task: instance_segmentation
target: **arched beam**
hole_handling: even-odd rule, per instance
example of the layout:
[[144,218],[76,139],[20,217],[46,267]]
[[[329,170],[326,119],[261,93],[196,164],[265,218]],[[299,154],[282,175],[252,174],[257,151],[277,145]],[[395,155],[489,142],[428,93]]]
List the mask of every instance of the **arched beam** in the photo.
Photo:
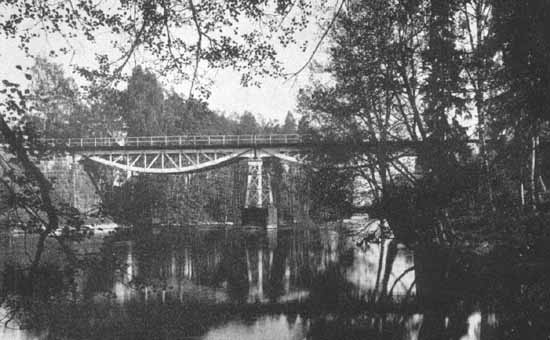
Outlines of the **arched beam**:
[[301,165],[308,165],[307,163],[302,160],[299,160],[298,158],[281,153],[279,153],[264,151],[267,154],[272,157],[274,157],[288,162],[295,163]]
[[105,159],[97,156],[89,156],[88,158],[93,161],[104,165],[126,171],[139,173],[162,174],[170,174],[189,173],[209,170],[237,160],[243,155],[249,152],[251,150],[244,150],[246,151],[231,154],[214,160],[207,161],[202,163],[176,168],[146,168],[126,165],[111,161]]

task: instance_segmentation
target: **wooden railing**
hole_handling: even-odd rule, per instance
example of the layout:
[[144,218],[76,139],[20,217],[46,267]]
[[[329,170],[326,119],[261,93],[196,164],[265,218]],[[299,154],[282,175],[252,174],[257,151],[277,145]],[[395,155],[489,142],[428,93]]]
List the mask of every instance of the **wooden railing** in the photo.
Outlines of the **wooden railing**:
[[272,134],[268,135],[192,135],[170,136],[154,136],[134,137],[116,138],[112,137],[84,138],[68,138],[64,139],[56,138],[44,138],[40,141],[48,146],[55,147],[81,148],[128,147],[174,147],[179,146],[183,147],[204,146],[247,146],[256,145],[260,146],[279,145],[294,145],[307,143],[311,139],[309,135],[289,134]]

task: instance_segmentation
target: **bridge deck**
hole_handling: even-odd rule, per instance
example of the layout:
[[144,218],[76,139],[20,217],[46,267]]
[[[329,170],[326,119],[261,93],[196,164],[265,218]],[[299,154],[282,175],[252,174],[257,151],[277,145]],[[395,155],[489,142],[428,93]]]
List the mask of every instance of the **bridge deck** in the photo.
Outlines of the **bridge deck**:
[[[235,153],[247,150],[269,149],[273,152],[286,152],[307,151],[313,148],[321,147],[328,152],[338,152],[343,148],[348,151],[353,150],[360,152],[369,152],[378,151],[389,153],[414,154],[420,148],[445,148],[453,143],[452,141],[435,141],[425,140],[421,141],[399,140],[378,141],[374,140],[343,140],[323,141],[315,140],[312,135],[292,134],[250,134],[248,135],[194,135],[160,136],[120,137],[57,138],[44,138],[40,140],[46,148],[64,152],[68,151],[84,154],[102,154],[116,152],[128,152],[157,153],[163,151],[177,151],[189,153],[220,152],[231,152]],[[467,143],[473,146],[477,144],[477,140],[468,140]]]
[[71,138],[61,139],[45,138],[40,140],[48,147],[60,149],[87,150],[101,150],[124,149],[128,150],[161,149],[181,149],[186,148],[195,149],[210,148],[214,147],[219,148],[236,148],[280,146],[289,146],[306,145],[311,142],[311,138],[306,135],[292,134],[272,134],[268,135],[197,135],[163,136],[131,137],[119,138],[110,137],[88,138]]

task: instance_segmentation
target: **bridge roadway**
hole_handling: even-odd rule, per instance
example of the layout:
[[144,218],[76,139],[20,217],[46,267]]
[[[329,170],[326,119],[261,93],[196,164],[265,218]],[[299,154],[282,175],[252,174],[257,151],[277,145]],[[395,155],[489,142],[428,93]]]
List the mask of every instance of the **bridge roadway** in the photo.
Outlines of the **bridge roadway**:
[[[59,138],[44,138],[40,141],[49,149],[61,152],[67,152],[80,157],[85,157],[104,165],[131,172],[171,174],[197,172],[223,166],[241,159],[258,159],[274,157],[290,162],[303,164],[310,150],[314,148],[321,148],[337,152],[342,149],[359,149],[363,152],[378,152],[393,153],[398,152],[402,155],[414,155],[417,148],[435,144],[424,141],[401,141],[397,140],[384,142],[370,141],[352,141],[324,142],[320,144],[309,135],[295,134],[264,134],[250,135],[197,135],[121,137]],[[440,147],[445,147],[440,143],[436,143]]]
[[269,134],[265,135],[196,135],[162,136],[128,137],[118,138],[113,137],[69,138],[44,138],[40,141],[47,146],[59,149],[65,149],[77,151],[98,150],[115,150],[176,149],[236,148],[240,149],[254,147],[272,147],[291,146],[295,147],[299,146],[303,147],[312,143],[311,136],[307,135],[293,134]]

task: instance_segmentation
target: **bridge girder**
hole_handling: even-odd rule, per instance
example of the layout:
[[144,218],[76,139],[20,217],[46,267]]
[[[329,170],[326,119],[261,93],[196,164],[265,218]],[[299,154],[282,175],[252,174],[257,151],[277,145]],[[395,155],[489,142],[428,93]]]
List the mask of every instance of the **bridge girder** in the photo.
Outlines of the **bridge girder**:
[[278,148],[246,149],[239,148],[209,149],[169,150],[164,149],[154,150],[106,150],[79,152],[80,155],[100,164],[128,172],[158,174],[175,174],[199,172],[221,167],[242,159],[250,159],[277,158],[289,162],[304,164],[305,160],[302,149],[289,147],[276,147]]

